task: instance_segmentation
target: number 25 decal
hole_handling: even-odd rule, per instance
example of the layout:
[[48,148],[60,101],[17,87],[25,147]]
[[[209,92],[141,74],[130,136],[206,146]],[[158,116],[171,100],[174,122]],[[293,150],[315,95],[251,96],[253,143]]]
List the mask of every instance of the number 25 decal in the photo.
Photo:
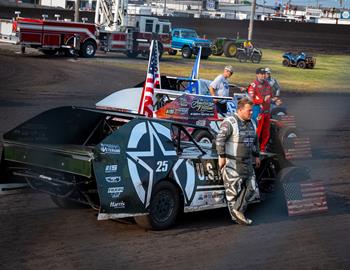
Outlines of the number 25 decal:
[[157,165],[156,172],[166,172],[168,169],[168,161],[157,161]]

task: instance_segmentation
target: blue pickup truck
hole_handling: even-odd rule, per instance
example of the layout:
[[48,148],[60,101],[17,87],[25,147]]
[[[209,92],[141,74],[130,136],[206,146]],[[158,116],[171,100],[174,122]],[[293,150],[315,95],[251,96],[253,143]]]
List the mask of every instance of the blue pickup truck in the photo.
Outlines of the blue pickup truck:
[[176,55],[177,51],[181,51],[183,58],[191,58],[192,54],[196,55],[198,52],[201,45],[202,51],[201,58],[206,59],[211,55],[211,42],[206,39],[199,38],[195,30],[191,29],[181,28],[174,28],[172,31],[172,38],[171,49],[169,52],[170,55]]

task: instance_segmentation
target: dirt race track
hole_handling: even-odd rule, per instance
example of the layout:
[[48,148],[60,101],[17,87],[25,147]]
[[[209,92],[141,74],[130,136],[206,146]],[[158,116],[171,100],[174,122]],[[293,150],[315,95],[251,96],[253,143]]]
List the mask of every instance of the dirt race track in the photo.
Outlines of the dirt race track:
[[[291,95],[284,97],[289,112],[297,116],[297,125],[306,136],[310,136],[312,143],[313,158],[299,163],[310,168],[313,179],[319,179],[325,182],[329,210],[326,214],[289,218],[277,195],[271,195],[262,204],[250,206],[247,216],[254,220],[254,226],[248,227],[233,224],[226,209],[184,215],[173,229],[159,232],[146,231],[131,223],[126,224],[114,221],[97,221],[95,211],[87,209],[64,210],[56,207],[47,195],[29,190],[18,194],[0,196],[0,269],[187,269],[350,269],[350,171],[349,167],[350,157],[350,96],[344,95]],[[134,85],[144,79],[144,73],[114,67],[105,62],[92,59],[49,58],[35,53],[22,56],[5,46],[0,49],[0,135],[38,113],[55,106],[70,105],[94,106],[94,103],[115,90]],[[112,56],[114,61],[140,61],[127,59],[122,56]]]

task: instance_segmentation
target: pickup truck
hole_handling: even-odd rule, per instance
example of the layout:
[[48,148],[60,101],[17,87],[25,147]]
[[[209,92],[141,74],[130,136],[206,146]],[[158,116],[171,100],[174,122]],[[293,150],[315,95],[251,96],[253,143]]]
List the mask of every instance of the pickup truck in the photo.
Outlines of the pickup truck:
[[202,53],[201,58],[206,59],[211,55],[211,43],[209,40],[200,38],[199,37],[195,30],[191,29],[181,28],[174,28],[172,31],[172,38],[171,49],[169,52],[170,55],[176,55],[177,51],[181,51],[183,58],[191,58],[192,54],[197,54],[201,45],[202,48]]

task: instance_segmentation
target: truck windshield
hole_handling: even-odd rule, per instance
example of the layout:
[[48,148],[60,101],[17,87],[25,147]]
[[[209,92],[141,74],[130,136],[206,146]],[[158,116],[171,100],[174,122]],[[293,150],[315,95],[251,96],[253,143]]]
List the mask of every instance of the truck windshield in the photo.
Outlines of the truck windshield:
[[182,37],[187,38],[197,38],[198,36],[196,32],[194,31],[183,31],[182,33]]

